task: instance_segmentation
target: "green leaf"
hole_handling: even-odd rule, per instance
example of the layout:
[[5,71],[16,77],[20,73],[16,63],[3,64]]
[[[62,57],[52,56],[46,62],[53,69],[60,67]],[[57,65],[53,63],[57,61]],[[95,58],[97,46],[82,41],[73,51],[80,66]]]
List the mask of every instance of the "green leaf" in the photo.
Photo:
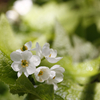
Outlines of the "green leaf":
[[20,39],[16,38],[15,37],[9,24],[5,16],[3,15],[1,15],[0,22],[0,51],[1,49],[3,53],[4,52],[9,58],[11,52],[14,50],[19,49],[19,47],[21,43],[19,42],[21,42]]
[[25,93],[30,94],[33,96],[34,97],[32,98],[37,97],[42,100],[53,100],[53,86],[51,85],[42,84],[37,86],[35,89],[34,86],[24,74],[22,74],[21,77],[18,78],[15,85],[10,86],[10,92],[14,94],[20,94],[18,95],[27,94]]
[[57,86],[59,86],[59,87],[57,91],[54,93],[56,94],[62,98],[64,99],[56,99],[59,100],[99,100],[100,98],[100,94],[99,96],[100,92],[99,90],[100,86],[100,83],[97,83],[89,84],[85,86],[81,86],[73,82],[72,80],[68,79],[66,80],[68,81],[65,80]]
[[65,31],[58,21],[56,21],[55,26],[55,35],[53,44],[53,48],[57,50],[59,56],[61,56],[68,55],[68,51],[72,49],[72,47],[69,36],[68,37],[68,33],[67,35]]
[[58,54],[58,56],[63,56],[68,55],[72,57],[74,62],[80,62],[93,59],[94,58],[98,57],[99,52],[95,46],[91,43],[87,41],[86,41],[79,37],[75,35],[69,36],[68,33],[66,33],[62,26],[61,26],[59,22],[56,21],[55,26],[55,35],[53,44],[53,48],[57,50]]
[[69,77],[76,82],[78,82],[80,84],[86,84],[91,82],[97,78],[97,76],[99,73],[100,58],[100,57],[94,60],[89,61],[81,63],[76,63],[76,64],[72,62],[72,61],[71,57],[65,57],[56,64],[58,64],[65,68],[66,72],[64,73],[66,77]]
[[1,50],[0,52],[0,80],[9,85],[12,84],[16,83],[15,82],[17,77],[16,72],[13,71],[11,67],[12,62]]

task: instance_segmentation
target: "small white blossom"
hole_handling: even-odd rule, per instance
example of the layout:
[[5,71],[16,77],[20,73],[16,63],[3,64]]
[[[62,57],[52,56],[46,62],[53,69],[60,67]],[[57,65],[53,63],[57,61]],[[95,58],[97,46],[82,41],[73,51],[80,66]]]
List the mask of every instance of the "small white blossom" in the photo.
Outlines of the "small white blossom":
[[57,55],[57,51],[52,49],[50,49],[50,47],[49,43],[45,43],[42,49],[41,48],[39,44],[37,42],[36,44],[36,48],[31,50],[36,50],[36,54],[42,59],[44,56],[47,60],[48,61],[51,63],[55,63],[59,61],[59,60],[63,58],[61,57],[56,57]]
[[34,73],[36,69],[37,68],[35,67],[39,65],[41,60],[40,59],[37,55],[31,55],[33,54],[29,51],[26,51],[22,53],[18,52],[14,51],[16,52],[12,52],[10,56],[12,61],[14,61],[11,66],[14,71],[18,71],[17,75],[19,78],[24,71],[25,76],[28,77],[29,75]]
[[25,51],[30,51],[32,46],[32,42],[30,41],[28,42],[21,47],[20,49],[16,50],[16,51],[21,53]]
[[53,84],[54,86],[54,90],[57,90],[58,87],[57,84],[58,83],[62,81],[63,81],[63,74],[62,73],[66,70],[63,68],[59,66],[61,65],[53,65],[55,66],[51,67],[50,71],[50,75],[48,79],[47,81],[46,79],[46,83],[49,84]]
[[32,50],[36,51],[36,55],[37,55],[42,59],[43,58],[42,49],[38,42],[36,44],[36,48],[32,49]]
[[49,78],[50,74],[50,69],[48,67],[42,66],[40,67],[38,67],[35,72],[34,75],[35,73],[35,77],[37,81],[42,82],[43,82]]

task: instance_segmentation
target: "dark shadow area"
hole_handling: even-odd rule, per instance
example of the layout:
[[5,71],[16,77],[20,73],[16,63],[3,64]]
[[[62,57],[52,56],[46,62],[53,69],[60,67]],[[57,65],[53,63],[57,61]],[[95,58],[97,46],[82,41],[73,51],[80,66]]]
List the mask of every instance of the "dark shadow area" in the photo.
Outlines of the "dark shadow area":
[[93,23],[87,27],[84,27],[83,24],[83,19],[81,18],[75,30],[75,34],[82,38],[86,39],[87,41],[94,42],[98,40],[99,38],[100,40],[100,32],[99,32],[95,23]]
[[86,39],[92,42],[93,42],[98,39],[100,38],[100,34],[97,29],[97,27],[95,23],[91,24],[87,29],[86,27]]
[[[90,83],[86,85],[85,85],[84,90],[82,91],[81,100],[94,100],[95,89],[97,82],[100,82],[100,78],[99,77],[100,77],[100,74],[99,74],[90,78]],[[93,78],[94,78],[94,81]],[[95,77],[95,78],[94,77]],[[92,81],[91,81],[92,80]]]
[[86,85],[81,96],[81,100],[94,100],[94,96],[95,90],[94,92],[96,84],[94,83],[90,84],[92,85],[87,84],[89,85]]

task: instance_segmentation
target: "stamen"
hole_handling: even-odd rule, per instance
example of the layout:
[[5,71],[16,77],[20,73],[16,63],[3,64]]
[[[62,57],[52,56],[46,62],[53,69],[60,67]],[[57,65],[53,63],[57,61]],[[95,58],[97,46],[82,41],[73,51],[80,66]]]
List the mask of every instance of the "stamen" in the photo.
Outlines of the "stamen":
[[55,79],[55,77],[52,78]]
[[51,54],[48,56],[51,57]]
[[43,71],[40,71],[38,75],[39,76],[43,75]]
[[24,60],[20,61],[23,63],[21,63],[22,67],[28,67],[28,61]]
[[21,51],[29,50],[28,49],[28,47],[24,45],[23,46],[21,49]]

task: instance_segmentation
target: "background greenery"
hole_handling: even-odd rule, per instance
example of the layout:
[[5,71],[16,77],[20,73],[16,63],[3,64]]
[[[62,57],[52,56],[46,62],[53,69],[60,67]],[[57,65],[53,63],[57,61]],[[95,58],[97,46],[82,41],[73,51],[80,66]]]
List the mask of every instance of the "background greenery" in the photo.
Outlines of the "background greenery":
[[[16,97],[16,100],[99,100],[100,98],[100,55],[99,57],[100,51],[100,1],[98,0],[33,0],[33,6],[29,12],[25,15],[23,16],[19,15],[18,19],[12,23],[9,22],[5,16],[6,13],[10,8],[11,10],[15,0],[1,0],[0,3],[0,13],[2,13],[0,19],[0,82],[0,100],[14,100]],[[42,47],[44,43],[49,42],[51,46],[51,48],[56,49],[58,52],[58,56],[63,56],[63,59],[56,64],[60,64],[64,69],[65,67],[64,78],[63,82],[59,83],[58,86],[59,87],[57,91],[53,91],[53,89],[52,85],[48,86],[49,85],[45,86],[43,84],[39,85],[39,87],[35,89],[32,84],[32,80],[29,81],[24,75],[17,79],[16,72],[14,72],[10,67],[12,62],[10,58],[10,53],[15,50],[20,48],[24,43],[29,42],[27,41],[32,41],[33,45],[31,46],[34,48],[37,41]],[[41,64],[50,67],[54,65],[52,64],[48,63],[45,59]],[[35,52],[32,53],[35,54]]]

